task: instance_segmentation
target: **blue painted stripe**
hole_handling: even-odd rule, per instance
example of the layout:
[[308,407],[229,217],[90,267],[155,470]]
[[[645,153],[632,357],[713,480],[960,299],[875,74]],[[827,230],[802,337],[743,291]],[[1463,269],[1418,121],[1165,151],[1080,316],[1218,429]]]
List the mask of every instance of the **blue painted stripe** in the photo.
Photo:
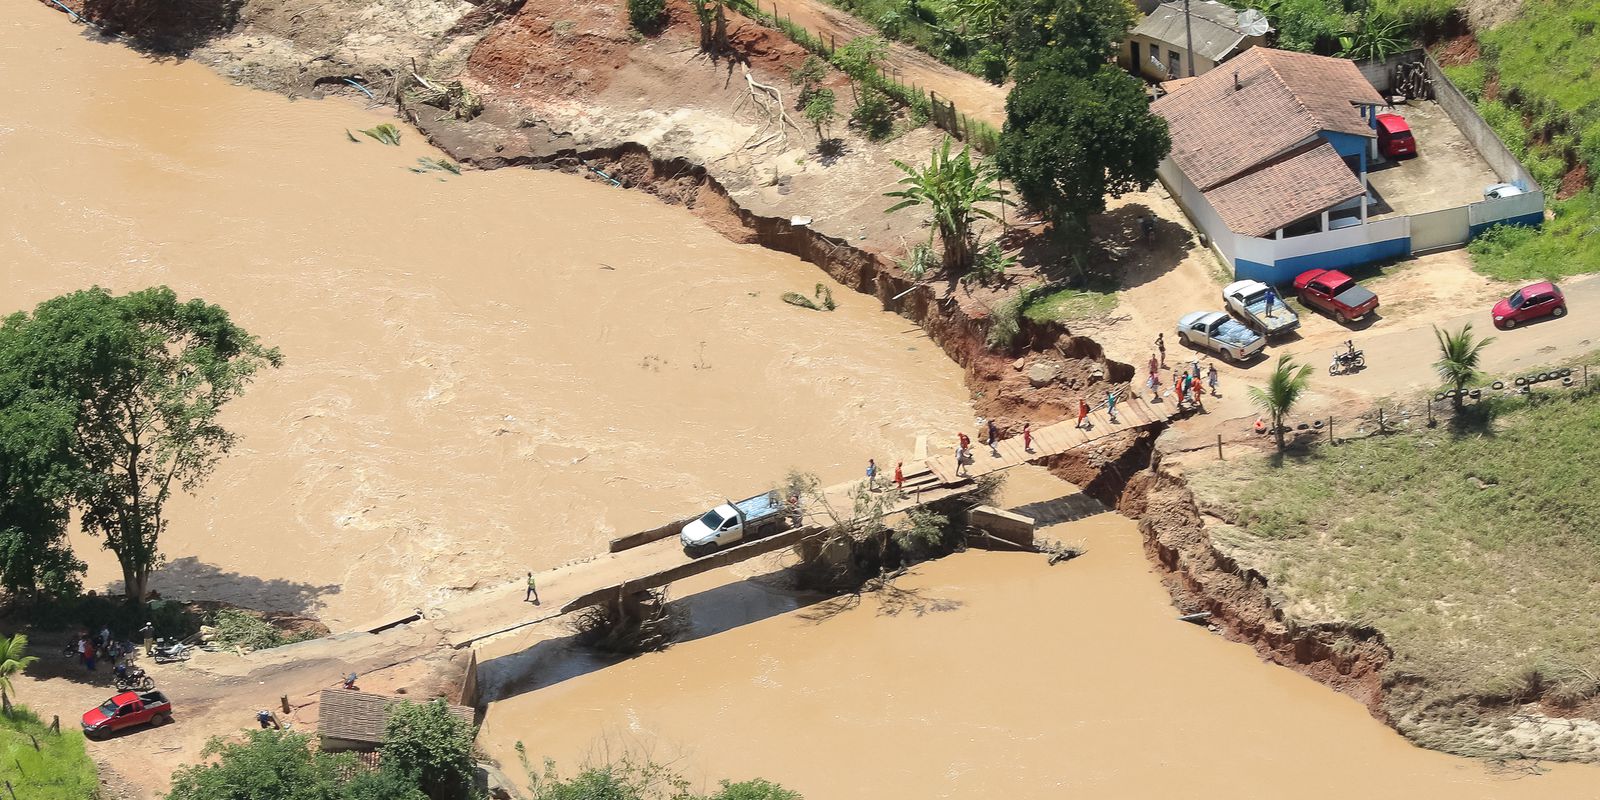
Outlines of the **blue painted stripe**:
[[1496,224],[1536,227],[1541,226],[1544,220],[1543,210],[1523,215],[1493,222],[1469,226],[1469,238],[1475,238],[1484,231]]
[[1411,238],[1405,237],[1278,260],[1274,265],[1240,259],[1235,260],[1235,276],[1240,279],[1251,279],[1278,285],[1290,283],[1296,275],[1313,268],[1342,269],[1386,260],[1404,258],[1410,255]]

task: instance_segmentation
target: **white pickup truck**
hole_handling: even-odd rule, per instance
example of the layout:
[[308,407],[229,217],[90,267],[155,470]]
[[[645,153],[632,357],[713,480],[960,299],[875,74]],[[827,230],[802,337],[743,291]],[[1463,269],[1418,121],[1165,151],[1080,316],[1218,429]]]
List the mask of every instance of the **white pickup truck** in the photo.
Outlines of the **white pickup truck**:
[[1177,332],[1179,339],[1197,348],[1213,352],[1226,359],[1233,361],[1242,361],[1264,349],[1266,340],[1224,312],[1218,311],[1197,311],[1184,316],[1178,321]]
[[716,506],[698,519],[684,526],[679,536],[685,552],[695,558],[714,551],[719,546],[766,536],[786,528],[785,508],[774,490],[735,503],[731,502]]
[[[1230,284],[1223,289],[1223,296],[1227,309],[1237,316],[1248,326],[1269,338],[1298,328],[1300,323],[1297,313],[1286,305],[1273,289],[1263,282],[1252,280],[1241,280]],[[1273,299],[1269,310],[1267,299],[1270,291]]]

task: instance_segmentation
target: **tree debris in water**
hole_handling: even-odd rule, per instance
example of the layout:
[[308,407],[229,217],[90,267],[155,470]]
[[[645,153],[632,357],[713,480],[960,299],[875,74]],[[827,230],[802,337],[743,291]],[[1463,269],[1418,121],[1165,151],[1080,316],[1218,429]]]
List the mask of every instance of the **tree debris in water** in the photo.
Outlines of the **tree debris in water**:
[[401,137],[401,132],[395,125],[388,123],[382,123],[370,129],[365,129],[360,132],[384,144],[398,147]]
[[792,305],[819,311],[831,311],[837,308],[830,289],[821,283],[816,283],[813,296],[809,298],[797,292],[786,292],[780,297],[783,301]]
[[412,172],[420,174],[432,171],[444,171],[456,175],[460,175],[461,171],[459,166],[445,159],[434,159],[420,156],[417,160],[420,166],[410,168]]
[[1049,554],[1048,564],[1052,566],[1063,561],[1069,561],[1082,555],[1086,552],[1086,548],[1082,542],[1068,543],[1048,541],[1039,543],[1038,548],[1041,553]]

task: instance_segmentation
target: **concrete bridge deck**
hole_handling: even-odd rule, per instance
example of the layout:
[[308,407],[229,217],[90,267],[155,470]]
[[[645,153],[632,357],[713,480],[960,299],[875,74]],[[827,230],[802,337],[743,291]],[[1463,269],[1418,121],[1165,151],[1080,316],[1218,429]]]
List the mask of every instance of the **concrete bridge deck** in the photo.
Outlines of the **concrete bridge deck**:
[[[585,607],[668,584],[687,577],[798,544],[807,538],[825,535],[832,522],[816,499],[807,500],[805,525],[761,539],[745,542],[696,559],[684,553],[672,525],[656,529],[661,538],[536,574],[541,604],[524,603],[525,585],[520,581],[451,601],[425,614],[442,630],[453,647],[460,648],[489,637],[532,625]],[[970,491],[973,478],[1069,451],[1108,436],[1166,422],[1168,414],[1137,399],[1117,402],[1118,420],[1112,421],[1101,407],[1091,411],[1085,428],[1077,428],[1075,419],[1033,430],[1033,449],[1025,451],[1021,435],[1002,440],[995,449],[973,442],[972,463],[958,473],[953,449],[946,455],[906,461],[904,493],[889,509],[894,513]],[[852,509],[852,496],[862,481],[857,480],[822,489],[826,503],[846,515]],[[641,538],[636,535],[620,539],[631,544]]]

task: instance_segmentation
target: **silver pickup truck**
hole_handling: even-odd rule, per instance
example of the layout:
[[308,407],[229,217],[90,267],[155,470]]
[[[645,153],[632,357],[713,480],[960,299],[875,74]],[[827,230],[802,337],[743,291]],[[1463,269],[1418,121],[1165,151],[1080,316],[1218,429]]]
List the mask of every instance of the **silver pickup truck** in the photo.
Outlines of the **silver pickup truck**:
[[1266,340],[1224,312],[1216,311],[1197,311],[1183,316],[1178,323],[1177,332],[1178,338],[1196,348],[1212,352],[1231,361],[1243,361],[1264,349]]
[[[1249,327],[1269,338],[1299,328],[1300,322],[1297,313],[1286,305],[1273,289],[1263,282],[1252,280],[1241,280],[1230,284],[1223,289],[1223,297],[1227,308]],[[1267,300],[1270,291],[1273,299],[1269,310]]]

